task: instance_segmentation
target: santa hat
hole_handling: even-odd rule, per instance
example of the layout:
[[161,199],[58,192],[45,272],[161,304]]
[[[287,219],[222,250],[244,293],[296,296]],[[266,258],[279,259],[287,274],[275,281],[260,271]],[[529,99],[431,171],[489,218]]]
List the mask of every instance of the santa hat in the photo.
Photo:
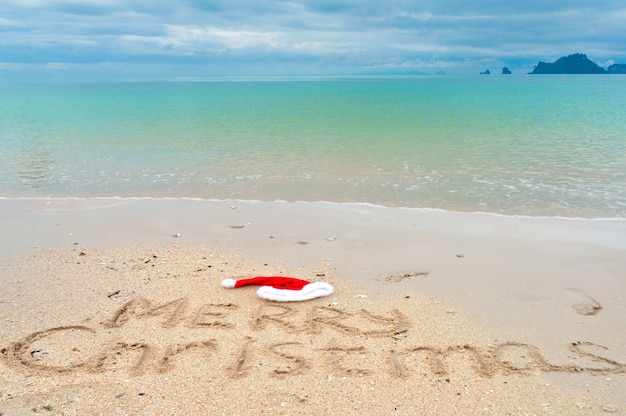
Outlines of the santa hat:
[[281,302],[298,301],[310,300],[318,297],[327,296],[333,293],[333,286],[324,282],[312,282],[305,280],[291,277],[271,276],[259,276],[254,278],[235,280],[231,278],[222,280],[222,285],[226,288],[237,288],[248,285],[256,285],[261,286],[257,291],[257,295],[264,299]]

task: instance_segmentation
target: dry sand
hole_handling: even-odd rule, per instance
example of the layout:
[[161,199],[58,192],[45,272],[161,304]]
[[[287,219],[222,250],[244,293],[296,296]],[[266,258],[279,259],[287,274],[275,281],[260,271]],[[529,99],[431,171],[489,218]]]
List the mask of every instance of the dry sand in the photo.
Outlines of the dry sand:
[[[507,414],[568,415],[626,414],[626,223],[622,221],[593,221],[517,218],[331,204],[172,200],[0,200],[1,257],[0,269],[0,415],[27,414],[211,414],[244,415],[284,414],[373,415]],[[222,278],[277,274],[330,282],[336,287],[333,296],[300,303],[280,304],[258,299],[253,288],[223,289]]]

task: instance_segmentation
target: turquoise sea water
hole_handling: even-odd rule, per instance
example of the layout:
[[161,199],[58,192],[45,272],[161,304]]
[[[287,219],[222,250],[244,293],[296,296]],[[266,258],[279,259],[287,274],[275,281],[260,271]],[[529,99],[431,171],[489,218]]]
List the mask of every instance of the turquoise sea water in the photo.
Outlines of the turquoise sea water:
[[216,79],[199,81],[14,84],[0,84],[0,197],[170,197],[349,202],[515,215],[601,218],[626,216],[626,76],[477,76],[460,76]]

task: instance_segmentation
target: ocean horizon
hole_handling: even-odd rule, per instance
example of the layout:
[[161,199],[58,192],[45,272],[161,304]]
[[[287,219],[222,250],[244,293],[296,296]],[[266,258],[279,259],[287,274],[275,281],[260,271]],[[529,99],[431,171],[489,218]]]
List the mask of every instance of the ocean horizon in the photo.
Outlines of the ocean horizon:
[[626,77],[613,75],[507,76],[495,75],[427,76],[248,77],[60,83],[0,83],[0,198],[179,198],[302,201],[320,201],[538,217],[595,218],[626,219]]

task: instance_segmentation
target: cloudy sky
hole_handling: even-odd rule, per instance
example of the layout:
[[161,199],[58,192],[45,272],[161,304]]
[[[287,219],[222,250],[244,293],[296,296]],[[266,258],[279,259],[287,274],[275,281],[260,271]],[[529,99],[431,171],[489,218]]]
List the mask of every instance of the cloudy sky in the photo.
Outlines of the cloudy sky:
[[489,68],[499,72],[503,65],[524,74],[540,60],[549,62],[568,54],[582,52],[601,66],[626,62],[626,2],[622,0],[537,0],[515,1],[489,0],[215,0],[0,0],[0,77],[35,75],[70,76],[163,76],[319,74],[421,72],[471,73]]

